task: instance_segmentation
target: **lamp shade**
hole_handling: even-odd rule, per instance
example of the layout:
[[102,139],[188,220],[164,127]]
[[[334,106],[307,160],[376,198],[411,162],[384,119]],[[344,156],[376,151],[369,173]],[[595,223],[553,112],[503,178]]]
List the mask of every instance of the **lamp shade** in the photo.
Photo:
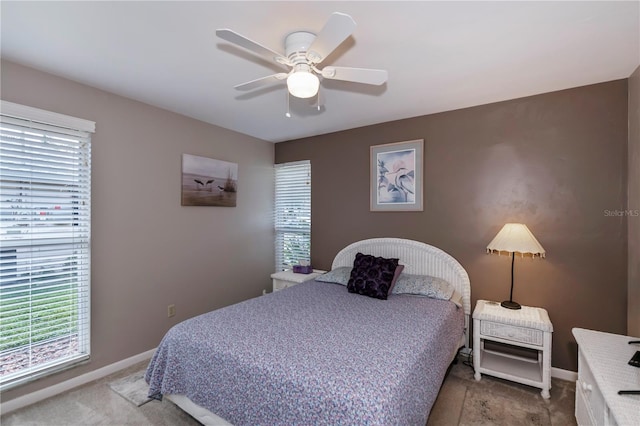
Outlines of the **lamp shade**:
[[506,223],[503,227],[489,244],[487,247],[487,252],[496,251],[504,251],[512,253],[531,254],[535,256],[545,257],[545,250],[531,232],[525,224],[513,223]]
[[319,78],[313,73],[305,71],[296,71],[289,75],[287,79],[287,84],[290,94],[299,98],[309,98],[314,96],[317,94],[319,87]]

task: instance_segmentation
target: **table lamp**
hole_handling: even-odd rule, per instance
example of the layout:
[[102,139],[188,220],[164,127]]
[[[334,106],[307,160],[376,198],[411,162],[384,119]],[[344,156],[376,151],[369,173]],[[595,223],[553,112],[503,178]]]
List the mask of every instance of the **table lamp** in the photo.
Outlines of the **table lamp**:
[[540,244],[525,224],[513,223],[506,223],[503,227],[490,243],[487,247],[487,253],[500,252],[506,251],[510,253],[512,257],[511,274],[511,287],[509,300],[501,303],[502,307],[510,309],[521,309],[521,305],[513,300],[514,267],[515,253],[519,253],[522,255],[531,253],[533,257],[538,256],[544,259],[545,255],[545,250]]

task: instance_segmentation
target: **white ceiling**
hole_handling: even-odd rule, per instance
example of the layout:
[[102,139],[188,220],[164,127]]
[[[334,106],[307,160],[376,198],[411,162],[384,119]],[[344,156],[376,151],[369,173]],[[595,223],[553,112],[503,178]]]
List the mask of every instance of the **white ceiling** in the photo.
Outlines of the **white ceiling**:
[[[276,142],[379,123],[629,77],[640,63],[640,10],[638,1],[616,2],[361,2],[270,2],[16,2],[0,1],[1,53],[4,58],[261,139]],[[352,15],[358,26],[352,36],[321,65],[387,69],[389,81],[381,87],[325,80],[321,92],[325,106],[318,112],[310,101],[291,98],[292,118],[285,118],[287,96],[284,82],[248,93],[234,90],[234,85],[282,71],[283,69],[214,36],[217,28],[229,28],[282,53],[284,37],[295,30],[319,31],[334,10]]]

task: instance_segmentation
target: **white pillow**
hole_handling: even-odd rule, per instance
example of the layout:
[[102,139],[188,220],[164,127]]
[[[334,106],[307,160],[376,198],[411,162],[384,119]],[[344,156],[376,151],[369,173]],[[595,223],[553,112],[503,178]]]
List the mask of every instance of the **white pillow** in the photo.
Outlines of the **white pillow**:
[[315,278],[316,281],[326,282],[339,284],[343,285],[347,285],[350,278],[352,267],[338,267]]
[[392,292],[394,294],[411,294],[425,296],[437,299],[450,300],[454,291],[454,287],[448,282],[440,278],[424,275],[415,275],[402,273],[398,279]]

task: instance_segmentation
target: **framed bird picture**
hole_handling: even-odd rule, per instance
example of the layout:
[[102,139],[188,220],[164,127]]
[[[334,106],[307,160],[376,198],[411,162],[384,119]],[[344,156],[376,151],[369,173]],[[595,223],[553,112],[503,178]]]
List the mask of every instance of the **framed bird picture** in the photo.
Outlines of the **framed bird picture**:
[[182,206],[211,206],[236,207],[237,189],[238,164],[189,154],[182,154]]
[[382,211],[423,211],[423,150],[424,140],[423,139],[372,146],[370,148],[370,210],[375,212]]

